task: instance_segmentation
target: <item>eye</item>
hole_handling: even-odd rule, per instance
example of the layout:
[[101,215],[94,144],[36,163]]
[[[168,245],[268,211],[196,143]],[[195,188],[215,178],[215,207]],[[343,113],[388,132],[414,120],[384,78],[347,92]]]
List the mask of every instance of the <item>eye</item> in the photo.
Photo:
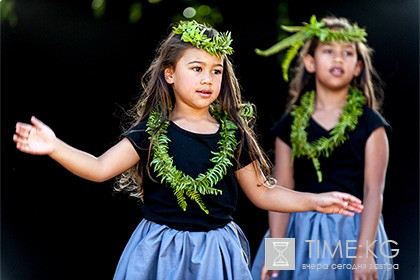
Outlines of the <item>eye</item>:
[[323,53],[330,54],[334,53],[333,52],[333,49],[331,48],[324,48],[323,51]]
[[352,51],[344,51],[343,54],[345,56],[353,56],[354,54],[354,52]]
[[200,72],[202,70],[201,67],[193,67],[192,70],[196,72]]
[[212,73],[217,75],[222,74],[222,71],[217,69],[216,69],[212,71]]

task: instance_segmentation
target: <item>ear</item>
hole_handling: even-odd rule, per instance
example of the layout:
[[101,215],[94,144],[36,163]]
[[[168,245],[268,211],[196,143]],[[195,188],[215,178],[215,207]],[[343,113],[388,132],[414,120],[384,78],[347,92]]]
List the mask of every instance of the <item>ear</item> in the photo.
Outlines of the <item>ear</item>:
[[164,70],[164,75],[165,79],[168,84],[172,84],[174,83],[173,78],[173,71],[172,67],[169,67]]
[[308,71],[310,73],[314,73],[315,71],[315,62],[313,56],[306,54],[303,59],[303,60],[305,67],[306,71]]
[[358,61],[355,68],[354,72],[354,76],[357,77],[359,76],[362,71],[363,67],[363,62],[362,60],[358,60]]

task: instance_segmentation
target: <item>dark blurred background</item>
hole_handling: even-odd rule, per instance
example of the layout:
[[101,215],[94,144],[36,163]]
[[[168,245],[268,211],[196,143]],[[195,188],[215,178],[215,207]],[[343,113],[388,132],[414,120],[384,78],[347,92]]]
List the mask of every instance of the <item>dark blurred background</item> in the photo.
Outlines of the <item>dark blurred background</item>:
[[[257,132],[266,151],[272,157],[274,139],[269,129],[283,112],[287,93],[287,85],[282,79],[278,56],[262,57],[255,55],[254,48],[266,49],[276,43],[282,34],[280,24],[300,24],[308,21],[313,13],[319,18],[330,14],[347,17],[367,29],[369,45],[375,49],[374,64],[385,83],[385,104],[383,114],[393,127],[393,135],[390,141],[390,160],[384,197],[383,215],[389,239],[396,240],[399,253],[394,262],[398,264],[397,279],[406,280],[419,279],[419,0],[285,1],[256,1],[247,4],[243,1],[131,0],[60,1],[46,0],[1,0],[1,7],[1,270],[1,280],[43,279],[111,279],[122,250],[141,218],[140,206],[134,201],[112,194],[113,180],[103,183],[93,183],[74,176],[49,158],[24,154],[16,151],[12,138],[16,121],[28,121],[33,114],[53,128],[59,138],[78,148],[98,156],[116,142],[121,131],[120,124],[122,112],[139,92],[139,79],[153,58],[157,44],[166,34],[170,23],[181,18],[185,8],[192,7],[199,11],[195,19],[209,21],[220,31],[231,30],[235,52],[232,57],[246,99],[255,103],[258,108]],[[255,207],[242,194],[235,218],[249,239],[254,255],[267,227],[266,212]]]

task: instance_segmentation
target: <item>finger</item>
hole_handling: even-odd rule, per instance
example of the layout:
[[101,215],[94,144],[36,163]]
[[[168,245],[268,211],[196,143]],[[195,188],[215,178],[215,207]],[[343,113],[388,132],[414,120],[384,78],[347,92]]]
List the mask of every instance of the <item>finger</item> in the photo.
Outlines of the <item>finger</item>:
[[339,204],[337,205],[338,209],[338,213],[344,215],[353,217],[355,214],[355,212],[360,213],[362,210],[358,208],[356,208],[352,206],[347,204],[346,206],[342,206],[342,204]]
[[354,212],[348,211],[349,210],[340,209],[338,212],[338,213],[343,215],[352,217],[354,216]]
[[16,124],[15,131],[17,134],[21,134],[24,130],[24,128],[25,124],[20,122],[17,122]]
[[363,209],[363,205],[355,206],[349,205],[347,208],[348,212],[349,211],[360,213]]
[[355,202],[350,202],[346,201],[347,203],[347,208],[351,210],[363,209],[363,204]]
[[260,273],[260,279],[263,280],[269,280],[269,278],[268,271],[263,268]]
[[350,210],[360,213],[363,211],[364,207],[364,205],[363,204],[359,204],[353,205],[355,204],[350,204],[353,209]]
[[27,151],[29,149],[27,144],[25,144],[21,142],[17,142],[16,144],[16,148],[21,151]]
[[28,145],[29,143],[28,138],[17,134],[14,134],[13,137],[13,141],[20,144],[21,145]]
[[352,202],[361,203],[361,200],[358,198],[354,196],[347,193],[337,192],[333,192],[333,196],[340,198],[347,201]]
[[346,209],[348,207],[349,203],[346,201],[342,200],[340,196],[338,196],[338,197],[334,195],[333,197],[330,197],[330,202],[331,204],[336,206],[342,208]]
[[358,198],[352,195],[346,193],[336,192],[332,194],[334,196],[343,200],[343,201],[348,203],[346,207],[347,207],[348,210],[355,211],[359,213],[363,210],[364,207],[361,200]]
[[330,213],[336,213],[348,216],[354,216],[354,212],[352,212],[349,208],[348,203],[336,198],[333,198],[331,202],[332,210],[331,210],[332,212]]
[[45,125],[43,122],[34,116],[31,117],[31,122],[35,127],[40,128]]
[[33,127],[32,125],[24,123],[17,123],[15,132],[20,136],[24,137],[28,137]]
[[341,199],[343,199],[343,200],[348,202],[349,204],[356,205],[361,205],[362,203],[363,202],[359,199],[354,197],[350,197],[350,198],[345,197]]
[[278,271],[272,271],[271,276],[273,278],[277,278],[278,276]]
[[23,143],[21,142],[25,139],[22,137],[18,134],[14,134],[13,137],[13,141],[17,143]]

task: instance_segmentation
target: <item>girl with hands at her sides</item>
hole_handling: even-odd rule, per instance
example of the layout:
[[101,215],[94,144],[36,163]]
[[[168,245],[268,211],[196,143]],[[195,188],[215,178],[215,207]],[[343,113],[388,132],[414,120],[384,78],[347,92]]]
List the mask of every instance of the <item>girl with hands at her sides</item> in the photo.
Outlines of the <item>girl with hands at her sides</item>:
[[128,112],[131,117],[119,142],[98,157],[72,147],[59,139],[49,127],[33,116],[30,123],[17,123],[14,138],[18,150],[33,155],[47,155],[74,174],[91,181],[100,182],[116,177],[117,184],[114,191],[125,191],[142,201],[143,218],[135,230],[122,253],[114,275],[114,280],[121,279],[251,279],[249,244],[242,230],[231,218],[236,208],[239,187],[256,206],[270,211],[285,212],[315,211],[353,216],[364,209],[360,199],[350,194],[335,191],[317,194],[306,192],[299,192],[271,183],[270,164],[258,143],[253,129],[255,122],[255,107],[242,99],[239,85],[229,55],[233,54],[231,32],[220,33],[210,26],[193,21],[181,22],[173,25],[169,34],[160,44],[153,61],[142,77],[142,93],[138,101]]
[[[327,215],[314,211],[287,213],[268,211],[269,227],[264,237],[279,238],[294,238],[296,257],[295,270],[268,271],[265,266],[263,239],[252,264],[253,279],[314,280],[318,279],[339,280],[347,279],[362,280],[393,280],[394,276],[391,248],[385,231],[381,212],[388,158],[388,136],[390,126],[380,113],[382,88],[376,83],[378,76],[372,65],[371,58],[372,49],[366,45],[366,31],[344,18],[327,17],[318,22],[313,15],[309,24],[283,28],[288,31],[297,32],[266,51],[258,51],[265,56],[289,47],[287,58],[282,64],[284,78],[288,82],[288,67],[294,55],[298,55],[294,76],[290,83],[289,91],[290,101],[284,114],[272,129],[275,136],[275,165],[273,175],[283,187],[298,191],[319,193],[333,191],[349,192],[362,200],[364,205],[363,212],[350,217],[341,215]],[[323,269],[308,269],[312,265]]]

